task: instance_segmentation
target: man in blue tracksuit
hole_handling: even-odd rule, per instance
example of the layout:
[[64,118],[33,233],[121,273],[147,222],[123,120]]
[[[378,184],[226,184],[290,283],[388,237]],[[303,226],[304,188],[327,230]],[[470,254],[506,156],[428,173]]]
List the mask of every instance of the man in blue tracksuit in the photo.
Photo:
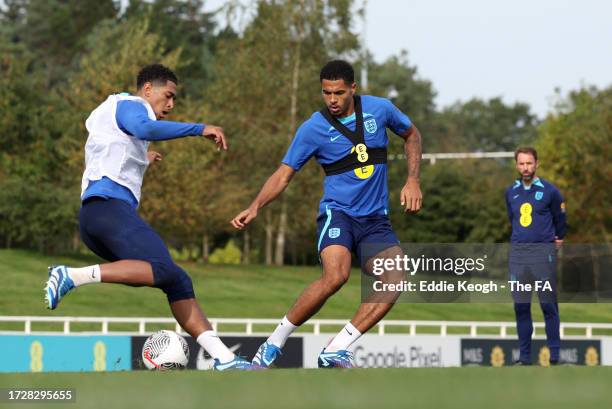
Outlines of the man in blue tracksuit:
[[[552,184],[536,176],[538,164],[536,150],[529,147],[517,149],[515,153],[516,168],[521,176],[506,191],[505,197],[508,215],[512,228],[510,258],[510,279],[521,284],[529,284],[537,291],[544,317],[551,365],[557,364],[559,359],[560,338],[558,305],[556,297],[556,249],[562,244],[566,231],[565,203],[559,190]],[[531,365],[531,338],[533,331],[533,324],[531,316],[531,292],[522,287],[513,291],[514,306],[517,323],[517,330],[520,346],[520,356],[518,364]]]

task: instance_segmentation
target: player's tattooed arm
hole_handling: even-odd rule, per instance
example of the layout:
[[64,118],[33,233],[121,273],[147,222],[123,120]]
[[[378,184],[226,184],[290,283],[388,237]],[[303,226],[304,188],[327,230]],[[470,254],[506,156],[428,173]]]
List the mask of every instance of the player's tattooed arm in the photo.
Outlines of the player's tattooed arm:
[[422,154],[421,134],[414,124],[404,132],[401,136],[405,139],[404,148],[407,160],[407,166],[408,174],[406,183],[401,192],[401,204],[404,208],[405,212],[418,212],[422,205],[422,194],[420,188],[420,166]]

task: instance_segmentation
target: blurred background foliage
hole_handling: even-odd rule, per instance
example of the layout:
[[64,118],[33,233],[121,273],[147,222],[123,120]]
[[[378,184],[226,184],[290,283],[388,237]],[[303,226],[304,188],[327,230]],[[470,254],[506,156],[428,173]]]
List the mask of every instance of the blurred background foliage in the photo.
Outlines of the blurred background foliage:
[[[421,129],[425,153],[511,151],[520,145],[535,145],[540,151],[541,175],[557,185],[566,197],[569,220],[569,240],[585,242],[609,242],[612,219],[611,196],[612,89],[586,87],[557,98],[557,107],[544,118],[537,118],[526,103],[505,104],[501,98],[473,99],[440,109],[435,104],[435,85],[412,63],[406,50],[379,63],[362,47],[354,27],[360,12],[354,0],[254,0],[248,3],[231,1],[215,13],[203,12],[204,0],[163,0],[118,2],[109,0],[3,0],[0,7],[0,247],[33,249],[48,253],[87,251],[79,241],[77,217],[86,133],[84,123],[90,111],[112,93],[135,92],[135,76],[141,66],[158,61],[171,67],[179,75],[179,99],[171,120],[212,123],[225,127],[231,150],[220,155],[208,141],[191,138],[154,144],[150,147],[164,154],[164,161],[147,172],[140,212],[162,235],[178,258],[231,263],[316,264],[316,218],[324,173],[314,161],[305,166],[279,200],[267,207],[246,232],[235,232],[228,223],[234,214],[248,205],[269,174],[276,169],[299,124],[322,106],[318,75],[321,66],[329,59],[341,57],[353,61],[357,73],[366,62],[369,74],[368,89],[359,92],[388,97]],[[504,242],[510,233],[502,194],[515,177],[512,160],[475,159],[423,162],[420,175],[425,204],[418,215],[404,215],[399,205],[399,193],[407,177],[404,159],[389,161],[390,218],[402,242]],[[402,140],[390,134],[390,154],[402,154]],[[241,26],[219,22],[246,21]]]

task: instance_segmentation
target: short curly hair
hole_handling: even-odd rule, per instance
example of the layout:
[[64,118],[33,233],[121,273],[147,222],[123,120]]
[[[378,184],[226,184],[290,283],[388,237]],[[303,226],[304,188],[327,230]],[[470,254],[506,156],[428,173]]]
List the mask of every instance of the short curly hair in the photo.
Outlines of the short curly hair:
[[178,79],[174,72],[167,67],[161,64],[151,64],[143,67],[139,72],[137,76],[137,81],[136,85],[138,90],[139,90],[143,87],[145,83],[149,82],[154,83],[161,84],[165,85],[167,81],[171,81],[178,85]]
[[320,75],[320,81],[327,80],[343,80],[347,84],[354,84],[354,70],[351,64],[346,61],[342,60],[332,60],[327,63],[321,70]]

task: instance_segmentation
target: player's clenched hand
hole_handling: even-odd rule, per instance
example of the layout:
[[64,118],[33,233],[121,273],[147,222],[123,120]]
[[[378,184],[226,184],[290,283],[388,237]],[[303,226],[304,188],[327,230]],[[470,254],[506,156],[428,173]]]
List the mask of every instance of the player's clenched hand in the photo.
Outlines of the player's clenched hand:
[[149,164],[151,164],[157,161],[161,161],[162,160],[162,156],[159,152],[153,151],[148,151],[147,153],[147,157]]
[[418,180],[413,179],[409,179],[403,188],[400,195],[401,200],[401,204],[404,208],[404,212],[418,212],[422,205],[422,194],[420,189],[420,185]]
[[215,142],[218,150],[227,150],[228,148],[227,142],[222,128],[216,126],[210,125],[206,125],[202,133],[203,136]]
[[257,216],[257,209],[252,208],[248,208],[237,215],[231,222],[232,226],[238,229],[242,229],[251,221]]

